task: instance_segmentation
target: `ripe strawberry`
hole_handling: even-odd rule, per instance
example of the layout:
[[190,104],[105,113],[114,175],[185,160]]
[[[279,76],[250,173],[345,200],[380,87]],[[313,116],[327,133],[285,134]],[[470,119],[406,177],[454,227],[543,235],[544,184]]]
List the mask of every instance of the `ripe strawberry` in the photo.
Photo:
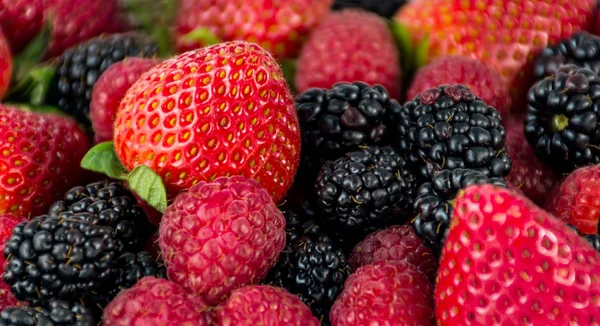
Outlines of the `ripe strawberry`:
[[75,122],[67,118],[50,114],[41,114],[26,112],[22,110],[0,105],[0,199],[0,214],[7,213],[23,216],[36,215],[44,213],[52,202],[60,198],[62,194],[79,182],[82,176],[82,171],[79,165],[88,147],[88,140],[84,132]]
[[256,283],[262,280],[268,271],[276,262],[285,245],[285,219],[267,192],[254,180],[239,176],[218,178],[209,183],[201,181],[187,192],[178,195],[165,212],[160,224],[159,246],[168,272],[169,279],[182,286],[189,292],[204,298],[210,304],[217,304],[227,297],[231,291],[244,285]]
[[462,56],[445,56],[434,60],[429,64],[418,71],[413,80],[410,88],[407,93],[407,99],[412,100],[420,93],[430,88],[435,88],[441,85],[448,84],[461,84],[469,87],[473,94],[480,97],[489,105],[494,107],[503,115],[509,114],[511,105],[511,99],[507,88],[501,76],[494,70],[478,60]]
[[199,40],[187,39],[185,35],[199,28],[206,28],[224,41],[242,40],[258,44],[278,58],[295,57],[298,53],[304,41],[312,30],[328,12],[333,0],[281,0],[274,2],[270,0],[226,0],[181,0],[176,25],[176,45],[180,52],[196,49],[205,45]]
[[281,288],[265,285],[250,285],[233,291],[229,299],[218,307],[216,311],[216,318],[220,326],[251,326],[258,325],[281,326],[316,326],[320,325],[319,321],[312,314],[311,310],[296,296]]
[[433,317],[432,287],[426,275],[411,264],[405,261],[388,262],[378,261],[371,265],[367,265],[360,268],[347,279],[342,293],[334,305],[330,313],[330,318],[333,326],[360,326],[383,325],[431,325]]
[[43,0],[0,0],[0,26],[6,37],[9,41],[12,52],[16,54],[20,53],[25,47],[40,31],[42,27],[44,18],[43,9]]
[[277,203],[281,200],[292,183],[299,162],[300,146],[299,128],[293,101],[278,64],[269,54],[257,45],[243,42],[229,42],[185,53],[168,60],[150,70],[130,88],[121,103],[115,123],[115,150],[122,163],[130,170],[141,164],[145,164],[161,176],[171,197],[180,191],[188,188],[200,181],[209,181],[219,176],[244,175],[255,179],[272,194]]
[[400,95],[400,65],[398,51],[393,36],[382,18],[375,14],[360,10],[349,9],[330,14],[312,34],[306,44],[302,49],[297,63],[295,83],[298,92],[301,93],[312,87],[323,88],[331,88],[336,82],[350,82],[361,81],[371,85],[380,84],[386,88],[392,98],[398,99]]
[[113,139],[115,117],[121,101],[132,84],[145,72],[160,62],[159,60],[131,57],[123,60],[112,65],[100,75],[93,88],[92,96],[90,106],[90,117],[95,136],[95,143],[105,142]]
[[413,265],[426,274],[430,279],[434,281],[437,270],[437,263],[430,248],[426,247],[421,239],[416,236],[413,229],[410,225],[400,225],[387,228],[370,234],[354,248],[351,256],[349,262],[355,270],[362,266],[371,264],[376,261],[382,260],[387,261],[405,261]]
[[[531,64],[538,51],[571,35],[575,32],[587,29],[590,25],[595,6],[596,0],[583,0],[579,1],[563,0],[550,1],[542,0],[507,0],[503,1],[489,0],[470,1],[456,0],[416,0],[406,5],[396,14],[396,18],[408,27],[415,44],[427,39],[426,60],[449,54],[463,55],[479,59],[500,73],[508,86],[515,104],[522,103],[530,82],[532,73]],[[512,109],[524,109],[522,105],[515,105]]]
[[[7,242],[11,235],[14,227],[21,222],[27,220],[23,217],[17,216],[10,214],[0,214],[0,253],[3,253]],[[0,310],[3,310],[8,307],[15,306],[23,304],[16,299],[11,292],[9,285],[0,280]],[[4,275],[5,264],[6,264],[4,255],[0,255],[0,275]]]
[[206,326],[213,325],[212,316],[205,302],[198,297],[188,294],[178,285],[167,280],[150,277],[144,277],[132,287],[123,291],[108,304],[103,313],[103,325],[126,326],[137,325],[152,326],[175,325]]
[[13,70],[12,61],[12,57],[8,41],[0,29],[0,98],[5,94],[9,87],[11,80]]
[[582,234],[598,234],[599,230],[598,227],[600,216],[600,165],[594,165],[581,168],[574,171],[563,181],[557,186],[552,191],[545,206],[546,210],[566,222],[575,226]]
[[506,178],[507,183],[511,188],[519,190],[532,201],[539,205],[543,205],[552,189],[559,181],[559,176],[549,167],[536,157],[534,150],[527,142],[524,133],[524,125],[522,120],[515,120],[517,121],[505,123],[506,137],[505,146],[508,154],[512,161],[512,168],[510,173]]
[[536,206],[532,202],[510,190],[489,185],[477,185],[466,188],[457,198],[455,212],[441,257],[436,293],[436,315],[439,325],[505,325],[517,323],[531,325],[598,325],[600,321],[600,254],[583,238],[565,224]]

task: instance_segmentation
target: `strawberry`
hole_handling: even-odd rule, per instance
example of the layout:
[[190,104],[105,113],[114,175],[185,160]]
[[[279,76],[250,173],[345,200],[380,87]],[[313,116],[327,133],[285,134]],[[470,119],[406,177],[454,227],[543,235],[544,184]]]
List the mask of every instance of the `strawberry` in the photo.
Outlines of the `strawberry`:
[[301,51],[296,68],[295,83],[298,92],[301,93],[312,87],[325,88],[330,88],[338,82],[350,82],[361,81],[370,85],[380,84],[386,88],[392,98],[398,99],[400,95],[400,79],[401,75],[398,51],[392,34],[388,28],[384,19],[373,13],[355,9],[348,9],[330,14],[312,34]]
[[525,325],[600,325],[600,254],[583,238],[565,224],[536,206],[532,202],[510,190],[489,185],[477,185],[466,188],[457,198],[455,211],[441,258],[435,296],[437,325],[513,325],[517,323]]
[[7,91],[9,87],[11,80],[13,69],[12,58],[10,48],[8,41],[0,29],[0,97],[2,97]]
[[82,171],[79,166],[80,162],[88,148],[88,140],[84,132],[73,120],[57,115],[32,113],[2,105],[0,105],[0,199],[0,214],[9,213],[22,216],[37,215],[44,213],[52,202],[61,197],[64,192],[76,184],[82,176]]
[[21,52],[30,41],[39,33],[42,28],[44,16],[43,3],[44,0],[0,0],[0,27],[9,41],[13,53],[17,54]]
[[200,181],[209,181],[219,176],[242,175],[255,179],[279,202],[284,196],[292,182],[299,162],[300,146],[299,127],[292,98],[279,66],[272,56],[258,45],[236,41],[216,45],[185,53],[165,61],[147,72],[129,89],[121,103],[115,122],[114,146],[117,155],[126,169],[131,170],[142,163],[161,176],[171,198],[180,191],[188,188]]
[[[401,8],[394,18],[407,26],[416,44],[426,41],[423,48],[427,58],[419,58],[425,61],[444,55],[455,54],[476,58],[489,65],[500,73],[511,91],[514,103],[522,103],[532,75],[531,67],[532,61],[537,53],[544,48],[570,36],[575,32],[587,29],[592,21],[596,0],[582,0],[578,1],[564,0],[549,1],[543,0],[479,0],[475,1],[451,0],[416,0]],[[523,109],[518,104],[514,109]]]
[[276,1],[268,0],[181,0],[176,21],[176,41],[177,49],[182,52],[194,49],[206,45],[206,43],[194,37],[192,32],[205,29],[211,32],[218,38],[224,41],[243,40],[258,44],[278,58],[295,57],[298,53],[303,42],[312,30],[328,12],[333,0],[280,0]]
[[552,191],[545,206],[546,210],[566,222],[575,226],[582,234],[597,234],[599,231],[598,226],[600,215],[600,165],[594,165],[575,170],[563,181],[556,187]]

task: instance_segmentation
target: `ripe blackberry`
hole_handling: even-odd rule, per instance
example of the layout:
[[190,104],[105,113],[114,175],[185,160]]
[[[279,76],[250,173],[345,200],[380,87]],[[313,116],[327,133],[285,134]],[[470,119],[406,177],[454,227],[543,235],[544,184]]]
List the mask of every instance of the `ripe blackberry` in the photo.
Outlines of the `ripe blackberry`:
[[144,246],[146,238],[150,236],[154,230],[142,208],[138,206],[137,201],[131,192],[120,182],[101,181],[82,186],[75,187],[66,192],[62,200],[56,202],[50,207],[48,215],[52,217],[75,218],[113,227],[115,231],[114,237],[121,240],[127,251],[137,251]]
[[528,112],[525,122],[525,136],[537,154],[543,162],[552,162],[551,166],[561,172],[570,172],[579,167],[600,163],[600,129],[598,129],[600,98],[600,77],[594,72],[587,68],[581,68],[575,65],[565,65],[558,69],[555,75],[537,82],[528,92]]
[[52,85],[52,97],[50,101],[56,104],[62,111],[73,116],[82,123],[88,126],[90,125],[90,105],[93,88],[100,75],[111,65],[126,58],[135,56],[144,57],[152,57],[158,53],[158,47],[151,38],[139,33],[130,32],[130,33],[103,35],[91,39],[66,51],[58,60]]
[[86,300],[88,295],[93,295],[109,285],[113,277],[116,259],[122,251],[122,243],[114,237],[115,229],[110,226],[99,225],[82,218],[67,218],[42,215],[21,223],[14,228],[11,236],[6,244],[4,255],[8,263],[4,273],[4,281],[11,286],[11,290],[17,299],[35,304],[43,304],[52,299],[71,301]]
[[391,110],[399,110],[401,106],[396,100],[391,99],[386,89],[379,85],[371,87],[361,81],[352,83],[338,83],[330,89],[310,89],[295,98],[295,103],[302,135],[303,154],[301,164],[302,170],[310,173],[310,183],[313,176],[325,161],[337,159],[348,151],[355,150],[364,145],[370,146],[383,144],[391,137],[389,130],[384,124]]
[[459,191],[471,185],[488,183],[503,187],[507,187],[503,178],[495,177],[488,177],[480,171],[467,169],[457,169],[453,170],[444,170],[435,175],[430,182],[426,182],[419,187],[414,205],[417,216],[411,222],[417,236],[423,239],[425,244],[432,248],[436,254],[439,254],[445,240],[447,231],[454,207],[454,200]]
[[335,0],[332,8],[335,10],[340,10],[348,8],[361,8],[376,13],[381,16],[388,18],[391,18],[398,10],[402,6],[408,1],[406,0]]
[[559,43],[544,49],[539,56],[534,66],[534,75],[537,81],[546,77],[554,75],[560,66],[568,64],[575,64],[580,67],[584,68],[588,68],[596,73],[600,73],[600,37],[586,32],[580,32],[575,34],[570,38],[562,41]]
[[405,158],[390,147],[367,147],[347,154],[335,161],[328,161],[322,168],[317,178],[316,187],[319,205],[327,222],[341,231],[347,243],[352,246],[356,244],[367,234],[391,224],[399,224],[413,212],[412,205],[416,190],[417,178]]
[[52,300],[47,305],[35,307],[26,306],[5,308],[0,314],[0,326],[92,326],[96,325],[93,316],[87,308],[78,303],[72,303],[56,300]]
[[148,276],[152,276],[156,278],[160,278],[167,279],[166,268],[157,262],[156,258],[146,251],[143,251],[136,254],[128,252],[121,255],[116,262],[115,272],[110,287],[107,292],[108,296],[106,302],[108,302],[118,294],[121,290],[130,288],[138,282],[141,278]]
[[506,132],[501,123],[502,119],[498,111],[473,94],[468,88],[462,85],[444,85],[437,88],[428,89],[417,96],[413,101],[405,103],[401,110],[393,114],[393,124],[398,134],[394,146],[402,152],[407,153],[410,162],[418,166],[419,174],[428,180],[441,170],[463,168],[479,170],[487,176],[496,177],[503,177],[509,174],[511,167],[511,162],[505,149]]

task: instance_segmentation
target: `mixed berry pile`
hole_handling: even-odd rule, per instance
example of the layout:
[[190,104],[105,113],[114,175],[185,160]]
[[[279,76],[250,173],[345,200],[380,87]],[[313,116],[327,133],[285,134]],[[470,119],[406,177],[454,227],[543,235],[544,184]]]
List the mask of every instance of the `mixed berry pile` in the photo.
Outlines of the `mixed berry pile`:
[[0,0],[0,326],[319,326],[600,325],[600,6],[596,0],[217,0]]

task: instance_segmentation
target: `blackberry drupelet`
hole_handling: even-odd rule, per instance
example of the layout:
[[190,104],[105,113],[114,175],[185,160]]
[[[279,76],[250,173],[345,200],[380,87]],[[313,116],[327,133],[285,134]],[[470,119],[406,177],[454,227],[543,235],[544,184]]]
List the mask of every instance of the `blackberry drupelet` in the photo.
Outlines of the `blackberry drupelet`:
[[136,254],[128,252],[121,255],[117,260],[113,280],[107,293],[108,297],[107,302],[113,299],[121,290],[129,288],[136,284],[142,277],[150,276],[167,279],[166,268],[157,262],[156,258],[146,251],[143,251]]
[[126,58],[135,56],[144,57],[152,57],[158,54],[158,47],[152,39],[142,34],[130,32],[129,33],[102,35],[91,39],[66,51],[58,60],[55,74],[52,84],[52,97],[50,101],[57,105],[62,111],[73,116],[80,122],[88,126],[90,125],[89,107],[93,88],[100,75],[111,65]]
[[537,82],[528,92],[528,112],[525,122],[525,135],[528,141],[535,150],[536,154],[543,162],[547,162],[559,172],[568,173],[579,167],[600,163],[600,130],[598,126],[600,111],[600,77],[589,68],[581,68],[575,65],[565,65],[558,69],[555,75]]
[[143,247],[147,238],[155,231],[142,208],[138,206],[137,201],[131,192],[120,182],[99,181],[85,186],[75,187],[66,192],[62,200],[55,202],[49,209],[48,215],[53,217],[72,218],[87,220],[99,224],[113,227],[115,231],[114,237],[122,241],[125,251],[137,251]]
[[537,81],[546,77],[554,75],[561,65],[571,64],[575,64],[580,67],[584,68],[588,68],[596,73],[600,73],[600,37],[586,32],[580,32],[573,35],[571,38],[564,40],[557,44],[544,49],[539,56],[534,66],[534,75]]
[[85,307],[78,303],[72,303],[56,300],[51,300],[48,304],[41,307],[31,307],[27,306],[6,308],[0,314],[0,326],[92,326],[96,325],[93,317],[90,311]]
[[473,94],[468,88],[462,85],[443,85],[437,88],[428,89],[417,96],[413,101],[405,103],[400,111],[394,112],[393,119],[394,128],[397,134],[394,145],[400,152],[406,153],[410,162],[418,167],[419,174],[427,180],[442,170],[449,169],[465,168],[478,170],[490,177],[503,177],[509,174],[512,165],[505,148],[506,132],[501,123],[502,119],[498,111]]
[[301,129],[303,154],[301,164],[301,170],[310,173],[308,179],[312,182],[314,177],[323,163],[328,160],[335,160],[351,150],[355,150],[364,145],[370,146],[384,144],[391,136],[385,122],[391,110],[399,110],[401,106],[396,100],[391,99],[386,89],[379,85],[371,87],[361,81],[352,83],[338,83],[330,89],[310,89],[296,97],[295,104]]
[[433,249],[435,254],[439,254],[445,240],[447,231],[454,207],[454,200],[459,191],[471,185],[485,183],[505,187],[507,186],[503,178],[497,177],[488,177],[480,171],[467,169],[456,169],[452,170],[444,170],[435,175],[430,182],[426,182],[420,186],[414,203],[415,210],[417,215],[411,222],[417,236],[423,239],[425,244]]
[[123,248],[122,242],[114,237],[115,229],[110,226],[97,225],[92,221],[80,217],[74,218],[54,217],[43,215],[21,223],[14,228],[11,236],[5,245],[4,256],[8,262],[4,274],[4,281],[11,286],[11,290],[17,299],[35,304],[44,304],[53,299],[58,299],[73,302],[81,300],[86,301],[88,296],[93,296],[105,287],[109,286],[115,272],[116,260]]
[[391,18],[398,10],[402,6],[408,1],[406,0],[335,0],[333,7],[334,10],[339,10],[349,8],[361,8],[376,13],[381,16],[388,18]]
[[373,146],[350,152],[335,161],[328,161],[322,168],[317,178],[316,189],[318,198],[318,202],[325,219],[324,224],[331,224],[333,228],[338,228],[344,236],[345,242],[352,246],[362,240],[365,235],[388,225],[399,224],[413,212],[412,204],[416,191],[417,177],[405,158],[390,147],[377,147]]

